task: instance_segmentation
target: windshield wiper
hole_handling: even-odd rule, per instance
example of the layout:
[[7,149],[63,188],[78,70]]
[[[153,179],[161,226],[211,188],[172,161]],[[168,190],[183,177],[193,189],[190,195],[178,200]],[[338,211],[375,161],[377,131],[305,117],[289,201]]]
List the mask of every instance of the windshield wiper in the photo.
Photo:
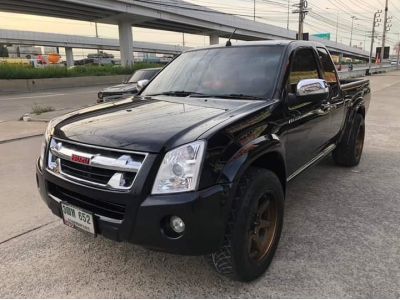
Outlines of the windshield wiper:
[[211,95],[201,95],[204,97],[214,98],[233,99],[239,99],[256,100],[264,100],[265,98],[260,97],[256,96],[241,94],[217,94],[213,95],[209,94]]
[[164,95],[168,96],[185,97],[194,95],[199,96],[203,96],[204,94],[196,92],[187,91],[183,91],[184,90],[180,91],[168,91],[160,93],[145,95],[148,96],[155,96]]
[[206,94],[198,92],[185,91],[181,90],[183,91],[168,91],[160,93],[145,95],[148,96],[156,96],[163,95],[181,97],[187,97],[191,96],[196,97],[213,98],[234,99],[258,100],[263,100],[264,98],[256,96],[241,94]]

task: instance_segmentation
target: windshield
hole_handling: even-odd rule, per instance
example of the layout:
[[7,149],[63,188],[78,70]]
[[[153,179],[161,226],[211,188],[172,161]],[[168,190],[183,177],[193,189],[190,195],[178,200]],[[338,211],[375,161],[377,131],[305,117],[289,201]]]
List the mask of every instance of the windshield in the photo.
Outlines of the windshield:
[[147,87],[141,95],[148,96],[162,94],[180,96],[196,95],[221,96],[225,95],[234,98],[234,96],[261,98],[270,97],[276,80],[280,64],[280,58],[283,52],[283,46],[243,46],[239,47],[229,47],[199,50],[187,52],[182,54],[164,69]]
[[131,83],[135,83],[141,80],[147,79],[149,80],[157,74],[158,71],[159,73],[159,69],[154,69],[150,70],[139,70],[135,72],[129,80],[128,82]]

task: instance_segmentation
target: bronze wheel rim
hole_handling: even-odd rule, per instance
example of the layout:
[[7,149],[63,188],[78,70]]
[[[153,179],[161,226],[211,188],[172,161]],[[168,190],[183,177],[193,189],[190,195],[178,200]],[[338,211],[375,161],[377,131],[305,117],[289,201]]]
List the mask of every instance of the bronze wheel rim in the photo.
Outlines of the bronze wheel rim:
[[259,261],[263,259],[270,251],[272,247],[276,234],[278,215],[277,206],[276,202],[271,195],[265,194],[259,200],[257,204],[257,209],[255,214],[250,225],[249,234],[248,249],[250,258],[255,261]]
[[355,148],[355,155],[357,160],[360,158],[362,153],[364,141],[364,128],[362,125],[359,129],[359,131],[356,139]]

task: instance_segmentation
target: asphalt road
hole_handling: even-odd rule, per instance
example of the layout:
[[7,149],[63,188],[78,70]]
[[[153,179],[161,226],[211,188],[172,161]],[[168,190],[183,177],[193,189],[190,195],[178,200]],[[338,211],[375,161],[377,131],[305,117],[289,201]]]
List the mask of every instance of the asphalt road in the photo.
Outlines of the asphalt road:
[[372,78],[374,95],[367,118],[367,133],[363,157],[359,166],[352,169],[337,167],[329,157],[292,181],[288,188],[283,234],[274,260],[266,274],[257,281],[247,284],[233,282],[215,273],[206,263],[202,257],[185,257],[153,252],[134,245],[113,242],[100,237],[94,238],[64,226],[61,221],[53,217],[39,198],[34,181],[34,165],[42,138],[34,138],[0,144],[0,212],[0,297],[81,297],[85,298],[168,297],[196,298],[201,297],[268,297],[313,298],[323,297],[338,298],[346,297],[361,298],[400,298],[400,117],[400,73]]
[[24,113],[31,113],[34,103],[43,106],[50,106],[56,109],[73,108],[91,105],[95,104],[97,99],[97,93],[106,86],[99,86],[94,86],[79,88],[74,88],[60,89],[29,93],[23,92],[25,93],[0,94],[0,121],[18,120]]

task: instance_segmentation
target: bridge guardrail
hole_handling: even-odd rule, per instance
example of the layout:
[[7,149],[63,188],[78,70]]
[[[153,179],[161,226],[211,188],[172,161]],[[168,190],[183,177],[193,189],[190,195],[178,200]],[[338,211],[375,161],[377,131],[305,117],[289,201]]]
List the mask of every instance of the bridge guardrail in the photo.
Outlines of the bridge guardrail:
[[[366,75],[368,68],[367,66],[365,67],[355,68],[351,71],[340,71],[338,72],[340,79],[344,79],[367,76]],[[388,65],[384,66],[371,66],[370,73],[371,74],[375,74],[384,73],[392,71],[398,70],[397,66],[395,65]]]

